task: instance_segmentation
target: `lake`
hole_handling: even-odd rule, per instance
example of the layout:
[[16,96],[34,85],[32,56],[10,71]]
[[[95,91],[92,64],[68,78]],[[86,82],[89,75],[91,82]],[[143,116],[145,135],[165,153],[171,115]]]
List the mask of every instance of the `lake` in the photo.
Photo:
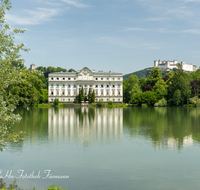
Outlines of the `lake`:
[[[31,189],[36,186],[36,189],[47,189],[51,184],[58,185],[69,190],[134,190],[186,190],[190,189],[195,190],[199,189],[200,185],[200,109],[195,108],[83,108],[29,108],[29,110],[22,108],[16,110],[23,118],[20,123],[16,123],[13,127],[15,131],[25,131],[24,141],[16,144],[12,143],[8,143],[8,149],[0,153],[0,164],[1,176],[5,177],[4,180],[8,185],[14,181],[13,176],[17,178],[17,184],[20,189]],[[10,176],[6,175],[10,172]]]

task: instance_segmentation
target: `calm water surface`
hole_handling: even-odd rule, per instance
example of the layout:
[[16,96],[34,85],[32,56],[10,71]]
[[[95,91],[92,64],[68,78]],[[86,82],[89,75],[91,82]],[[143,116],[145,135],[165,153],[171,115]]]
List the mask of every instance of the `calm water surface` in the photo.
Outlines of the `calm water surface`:
[[[12,170],[12,175],[19,177],[18,170],[24,170],[24,174],[30,174],[34,171],[35,176],[40,172],[41,178],[37,179],[17,178],[17,184],[19,188],[35,189],[43,189],[47,188],[52,184],[58,185],[70,190],[133,190],[189,190],[187,189],[195,190],[200,188],[200,109],[192,108],[116,108],[109,109],[105,108],[100,109],[94,108],[50,108],[44,109],[32,108],[28,110],[20,108],[16,111],[24,118],[13,127],[16,132],[21,130],[26,132],[24,141],[17,144],[10,143],[7,150],[0,153],[0,165],[1,175],[5,176],[7,172]],[[41,179],[47,176],[44,170],[51,170],[52,176],[69,176],[69,179]],[[15,180],[10,178],[4,178],[5,183],[11,183]]]

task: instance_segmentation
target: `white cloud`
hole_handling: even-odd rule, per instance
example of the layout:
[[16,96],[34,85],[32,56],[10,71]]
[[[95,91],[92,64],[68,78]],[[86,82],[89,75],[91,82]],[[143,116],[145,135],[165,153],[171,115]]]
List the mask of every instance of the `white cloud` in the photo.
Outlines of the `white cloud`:
[[183,30],[183,33],[187,33],[200,35],[200,30],[198,29],[189,29],[187,30]]
[[125,31],[146,31],[148,29],[140,28],[129,28],[127,29],[123,30]]
[[83,4],[80,3],[73,0],[63,0],[63,2],[68,3],[66,4],[72,5],[78,8],[84,8],[89,7],[87,5]]
[[171,19],[166,17],[161,18],[163,17],[154,17],[152,18],[148,18],[144,21],[160,21],[158,22],[169,20]]
[[39,8],[38,8],[34,10],[25,10],[21,13],[15,14],[6,14],[6,20],[8,20],[10,24],[11,23],[22,25],[35,25],[43,23],[44,21],[48,21],[49,20],[54,16],[59,14],[60,10],[58,9]]
[[149,29],[141,28],[128,28],[122,31],[131,31],[129,32],[134,31],[141,31],[150,32],[165,33],[175,33],[178,31],[173,30],[169,30],[165,28],[156,28],[152,29],[148,28]]

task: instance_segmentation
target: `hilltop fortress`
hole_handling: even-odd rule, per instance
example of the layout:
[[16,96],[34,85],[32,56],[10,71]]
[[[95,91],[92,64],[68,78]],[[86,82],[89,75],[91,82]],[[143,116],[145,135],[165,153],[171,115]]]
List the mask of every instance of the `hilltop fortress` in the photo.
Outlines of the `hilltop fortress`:
[[[171,61],[165,61],[155,60],[154,63],[154,67],[157,67],[164,71],[165,69],[165,71],[169,71],[173,69],[173,68],[177,68],[177,64],[178,64],[177,60]],[[188,72],[196,71],[198,68],[197,69],[196,65],[192,64],[186,64],[185,62],[181,62],[182,69],[185,71],[190,71]]]

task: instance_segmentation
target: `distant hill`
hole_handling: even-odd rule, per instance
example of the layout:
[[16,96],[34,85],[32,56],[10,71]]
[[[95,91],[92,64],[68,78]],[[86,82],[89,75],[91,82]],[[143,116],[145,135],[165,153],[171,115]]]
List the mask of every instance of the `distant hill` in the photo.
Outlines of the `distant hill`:
[[134,75],[136,75],[139,79],[147,77],[146,76],[146,72],[148,69],[152,69],[154,67],[148,67],[150,68],[145,68],[145,69],[134,72],[129,74],[125,74],[123,77],[124,80],[128,79],[129,76],[133,74]]

